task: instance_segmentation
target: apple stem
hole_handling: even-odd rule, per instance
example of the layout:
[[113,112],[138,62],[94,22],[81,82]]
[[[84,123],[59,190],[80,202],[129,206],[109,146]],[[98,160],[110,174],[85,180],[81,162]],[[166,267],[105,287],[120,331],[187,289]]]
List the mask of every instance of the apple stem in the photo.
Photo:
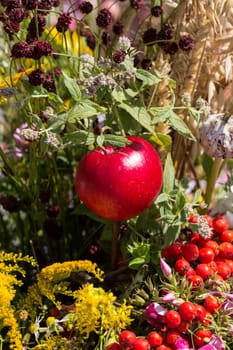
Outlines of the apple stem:
[[116,268],[117,262],[118,252],[119,248],[120,230],[120,222],[115,222],[117,223],[113,223],[112,230],[112,243],[111,266],[113,270]]

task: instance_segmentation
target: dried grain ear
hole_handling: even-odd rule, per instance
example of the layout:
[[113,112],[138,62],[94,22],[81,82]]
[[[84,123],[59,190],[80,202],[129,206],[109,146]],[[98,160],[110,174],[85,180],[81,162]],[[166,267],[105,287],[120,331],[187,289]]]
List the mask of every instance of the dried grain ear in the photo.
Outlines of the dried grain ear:
[[[171,72],[171,76],[177,83],[176,96],[180,97],[185,93],[190,95],[193,106],[195,106],[197,100],[200,96],[210,103],[210,108],[212,113],[226,112],[233,109],[233,104],[227,96],[227,92],[232,91],[232,75],[233,29],[233,0],[221,0],[209,1],[205,0],[201,1],[196,0],[191,2],[187,1],[179,3],[175,11],[171,14],[170,18],[175,27],[179,28],[179,32],[189,34],[194,38],[195,44],[194,48],[188,53],[179,51],[177,54],[171,57],[170,62],[172,68]],[[174,141],[174,158],[177,163],[182,163],[183,159],[184,150],[190,150],[190,142],[186,140],[181,140],[181,135],[176,135]],[[196,122],[183,112],[179,115],[187,122],[191,129],[195,128]],[[180,168],[185,169],[184,165],[181,164]],[[176,103],[180,104],[179,98]]]

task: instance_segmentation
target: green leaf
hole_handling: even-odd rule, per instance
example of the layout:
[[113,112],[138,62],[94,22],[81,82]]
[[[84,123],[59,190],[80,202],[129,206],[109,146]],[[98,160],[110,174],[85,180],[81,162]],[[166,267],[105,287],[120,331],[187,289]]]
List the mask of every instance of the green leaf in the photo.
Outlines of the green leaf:
[[124,89],[119,86],[116,86],[111,93],[111,97],[117,102],[121,103],[121,102],[129,100],[134,98],[138,93],[131,89]]
[[96,141],[97,145],[101,148],[103,148],[104,141],[105,139],[103,134],[100,135],[99,134],[96,138]]
[[213,160],[210,156],[205,153],[203,153],[203,155],[201,157],[201,163],[206,175],[207,179],[211,178],[210,177],[211,172],[214,160],[213,162]]
[[194,136],[184,121],[173,111],[171,107],[151,107],[149,111],[151,114],[155,116],[151,124],[166,123],[179,133],[189,139],[195,140]]
[[95,140],[95,136],[94,133],[87,131],[75,131],[65,135],[63,139],[65,144],[66,143],[76,145],[84,145],[88,146],[94,144]]
[[165,163],[164,169],[163,180],[163,192],[168,193],[169,193],[173,190],[175,181],[175,172],[171,155],[171,153],[168,153]]
[[76,123],[77,120],[80,120],[85,118],[89,118],[97,115],[100,113],[104,113],[105,111],[106,110],[97,104],[89,100],[83,100],[79,103],[74,105],[68,112],[68,121],[71,123]]
[[107,134],[105,135],[104,136],[104,143],[116,147],[123,147],[127,145],[129,145],[132,143],[125,137],[112,134]]
[[162,146],[167,150],[169,151],[171,149],[172,143],[172,139],[170,135],[166,135],[161,133],[159,133],[157,131],[156,136],[159,141],[161,146]]
[[156,134],[153,127],[152,126],[150,115],[147,112],[145,107],[138,104],[139,103],[131,104],[121,103],[119,106],[119,108],[124,110],[132,116],[134,120],[135,120],[143,127],[147,130],[150,131],[151,134],[156,135]]
[[136,78],[142,81],[142,87],[151,86],[159,83],[162,79],[158,74],[153,74],[148,71],[141,69],[137,69],[136,74]]
[[81,92],[77,83],[75,80],[75,79],[70,78],[65,72],[62,72],[63,76],[64,85],[65,85],[71,96],[75,101],[80,101],[81,97]]
[[159,204],[165,202],[167,202],[169,199],[169,195],[166,193],[162,193],[156,198],[155,203],[155,204]]
[[165,234],[165,238],[164,245],[166,247],[173,243],[179,236],[180,235],[181,227],[180,225],[170,225],[167,230]]
[[149,263],[147,262],[146,262],[144,257],[135,257],[137,258],[133,258],[130,262],[129,260],[128,266],[132,269],[137,269],[146,263]]
[[180,134],[187,138],[192,140],[196,140],[194,136],[188,127],[185,123],[177,114],[172,111],[170,113],[170,118],[168,122],[169,125]]
[[181,211],[183,208],[186,202],[186,199],[183,192],[179,191],[178,191],[176,195],[175,202],[175,204],[176,210]]
[[66,122],[67,115],[64,113],[60,114],[59,116],[59,114],[53,118],[51,118],[48,122],[48,129],[53,132],[59,133],[60,132],[64,129]]

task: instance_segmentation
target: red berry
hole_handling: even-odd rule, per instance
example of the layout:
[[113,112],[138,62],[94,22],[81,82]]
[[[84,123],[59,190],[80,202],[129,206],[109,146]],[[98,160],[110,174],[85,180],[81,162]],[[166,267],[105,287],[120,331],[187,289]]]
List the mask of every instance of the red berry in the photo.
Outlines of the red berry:
[[192,287],[192,290],[198,290],[203,286],[204,282],[202,277],[196,274],[197,275],[193,275],[188,278],[188,280]]
[[120,347],[132,349],[133,344],[137,338],[135,333],[129,330],[124,330],[120,333],[119,338],[119,344],[122,346]]
[[196,309],[194,304],[188,301],[182,303],[179,308],[178,311],[182,319],[186,321],[191,321],[195,318],[196,314]]
[[233,230],[226,230],[222,232],[220,236],[220,240],[223,242],[231,242],[229,243],[233,242]]
[[212,332],[208,329],[200,329],[196,331],[194,335],[194,344],[199,347],[206,345],[209,342],[212,335]]
[[149,342],[146,338],[142,337],[141,338],[137,338],[134,343],[132,349],[135,350],[150,350],[151,348],[151,346]]
[[115,342],[113,343],[112,343],[107,346],[107,350],[122,350],[122,348],[119,343]]
[[206,247],[210,248],[214,251],[215,257],[218,255],[219,251],[219,244],[214,240],[209,240],[205,243],[204,247]]
[[199,320],[201,324],[206,318],[208,314],[208,313],[204,306],[200,304],[195,304],[196,313],[196,317],[195,317],[198,322]]
[[156,350],[172,350],[172,348],[163,344],[157,347],[156,346]]
[[211,313],[212,314],[221,307],[221,303],[219,301],[215,296],[211,295],[210,295],[206,297],[204,301],[204,305],[205,309]]
[[233,259],[233,244],[228,242],[224,242],[219,245],[219,257],[222,258],[229,259]]
[[175,263],[174,267],[177,272],[181,275],[184,276],[186,273],[191,267],[188,261],[182,258],[180,259],[178,259]]
[[212,223],[214,232],[219,233],[221,233],[229,228],[229,226],[227,218],[223,215],[219,215],[215,217],[214,216]]
[[190,329],[191,324],[189,324],[191,323],[183,320],[182,320],[180,324],[176,329],[178,332],[182,333],[186,333],[188,329]]
[[173,310],[168,310],[170,311],[167,311],[164,317],[164,322],[167,326],[169,328],[175,328],[179,326],[181,322],[181,317],[179,313],[177,311]]
[[170,345],[174,345],[176,342],[180,337],[180,333],[176,331],[172,330],[171,330],[169,331],[168,331],[165,338],[165,342]]
[[152,348],[153,347],[158,346],[162,344],[163,340],[162,334],[156,331],[151,331],[147,336],[147,340],[148,340]]
[[208,263],[214,260],[215,254],[212,248],[206,247],[204,247],[199,250],[199,259],[201,263]]
[[189,262],[197,260],[199,256],[199,250],[198,246],[192,243],[186,243],[182,248],[182,254],[185,259]]
[[202,277],[203,280],[205,280],[210,277],[213,273],[213,271],[209,265],[210,264],[198,264],[196,267],[196,274]]
[[220,276],[225,280],[227,280],[231,275],[231,269],[229,265],[227,263],[223,262],[219,262],[218,264],[217,262],[217,271]]

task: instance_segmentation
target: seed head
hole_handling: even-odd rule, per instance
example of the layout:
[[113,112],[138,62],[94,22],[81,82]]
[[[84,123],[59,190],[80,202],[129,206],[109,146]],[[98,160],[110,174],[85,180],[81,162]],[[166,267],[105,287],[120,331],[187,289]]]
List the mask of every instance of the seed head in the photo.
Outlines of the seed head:
[[155,42],[157,38],[157,30],[153,28],[150,28],[146,30],[143,34],[143,43],[147,45],[148,46],[152,46]]
[[53,77],[53,75],[51,74],[47,74],[43,83],[43,87],[49,92],[53,92],[54,93],[56,92],[56,88],[55,83]]
[[96,24],[101,28],[105,28],[109,26],[110,23],[111,25],[112,19],[112,15],[110,11],[106,8],[105,8],[101,10],[100,11],[96,19]]
[[56,28],[58,32],[66,32],[64,31],[68,30],[69,26],[72,21],[72,20],[71,16],[67,13],[65,13],[61,14],[58,18],[57,25],[56,23]]
[[16,58],[29,57],[27,56],[29,45],[27,43],[23,42],[18,42],[14,44],[13,44],[11,52],[11,57]]
[[143,0],[130,0],[130,4],[132,8],[137,10],[141,8],[143,4]]
[[22,4],[26,10],[33,10],[37,8],[38,4],[38,0],[22,0]]
[[11,22],[18,23],[22,22],[25,17],[25,13],[23,9],[20,7],[16,8],[11,9],[9,13],[8,12],[8,17]]
[[125,52],[124,52],[121,50],[117,50],[114,52],[112,57],[114,62],[120,64],[118,63],[122,63],[124,61],[125,57]]
[[192,50],[194,46],[194,39],[189,35],[184,35],[180,37],[178,45],[179,45],[180,49],[182,49],[182,50],[187,52],[188,51]]
[[51,43],[49,41],[45,41],[42,40],[38,41],[34,41],[32,47],[31,58],[35,59],[36,60],[40,59],[43,56],[48,56],[52,54],[53,50]]
[[113,25],[113,30],[114,34],[118,35],[122,35],[124,30],[124,24],[122,22],[118,21]]
[[37,69],[33,71],[28,75],[28,78],[31,85],[35,86],[39,86],[39,85],[43,84],[46,78],[46,76],[45,71],[44,73],[41,69]]
[[151,15],[155,17],[160,17],[162,15],[163,11],[162,7],[160,6],[153,6],[151,9]]
[[90,14],[88,13],[92,12],[93,8],[93,5],[88,1],[83,1],[83,2],[79,4],[78,9],[81,13],[86,14]]

